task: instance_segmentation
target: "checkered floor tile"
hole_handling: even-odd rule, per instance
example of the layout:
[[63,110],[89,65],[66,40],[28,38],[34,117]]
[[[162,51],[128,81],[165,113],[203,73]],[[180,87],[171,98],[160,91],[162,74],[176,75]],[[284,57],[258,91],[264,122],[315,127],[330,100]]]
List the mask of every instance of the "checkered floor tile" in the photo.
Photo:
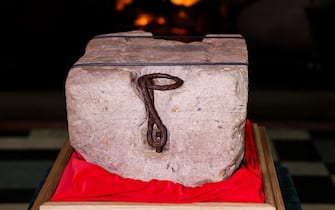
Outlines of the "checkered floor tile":
[[303,209],[335,209],[335,176],[334,172],[335,162],[335,132],[333,131],[296,130],[282,129],[268,129],[268,134],[272,144],[273,153],[275,154],[276,160],[282,166],[287,168],[291,175],[300,200],[302,204]]
[[[326,131],[286,129],[267,128],[276,164],[282,166],[289,171],[296,189],[303,210],[316,209],[335,210],[335,131]],[[34,194],[35,190],[40,183],[55,159],[67,135],[66,129],[44,129],[5,131],[0,131],[0,209],[26,209]]]

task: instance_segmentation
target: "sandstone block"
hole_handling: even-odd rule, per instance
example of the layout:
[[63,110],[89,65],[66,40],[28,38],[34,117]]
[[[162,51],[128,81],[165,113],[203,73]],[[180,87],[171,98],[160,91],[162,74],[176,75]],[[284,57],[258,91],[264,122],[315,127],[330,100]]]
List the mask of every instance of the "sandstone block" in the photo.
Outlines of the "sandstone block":
[[[248,94],[248,78],[247,51],[244,39],[238,35],[209,35],[202,41],[187,43],[169,40],[153,39],[150,33],[133,31],[131,32],[107,34],[95,37],[88,43],[85,53],[74,65],[69,72],[66,83],[66,97],[69,134],[71,145],[83,155],[85,159],[121,176],[146,181],[153,179],[174,181],[187,186],[198,186],[204,183],[220,181],[230,176],[238,167],[244,157],[244,126],[246,118]],[[166,143],[160,152],[148,144],[148,133],[157,136],[156,140],[163,138],[158,123],[152,123],[153,132],[148,132],[150,113],[140,83],[140,78],[145,75],[158,74],[175,76],[183,81],[181,85],[170,90],[147,89],[150,85],[167,86],[175,84],[174,80],[166,78],[152,79],[145,84],[154,107],[166,129]]]

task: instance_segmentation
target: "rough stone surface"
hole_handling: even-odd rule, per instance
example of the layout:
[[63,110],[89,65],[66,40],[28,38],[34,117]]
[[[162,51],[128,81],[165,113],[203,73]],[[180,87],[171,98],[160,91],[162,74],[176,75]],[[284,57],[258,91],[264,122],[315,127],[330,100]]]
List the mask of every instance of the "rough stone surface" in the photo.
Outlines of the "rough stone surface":
[[[176,41],[149,38],[151,34],[138,31],[102,35],[90,40],[85,53],[77,62],[69,72],[66,83],[66,98],[68,118],[68,128],[71,145],[85,157],[85,159],[121,176],[146,181],[153,179],[173,181],[188,186],[198,186],[204,183],[220,181],[230,176],[238,167],[244,156],[244,127],[246,116],[248,93],[248,81],[247,52],[244,39],[238,35],[220,35],[224,38],[211,37],[199,42],[184,43]],[[146,142],[147,114],[143,100],[137,86],[137,78],[143,75],[160,72],[176,76],[184,80],[184,84],[177,89],[166,91],[154,90],[155,106],[163,122],[168,130],[168,141],[162,153],[156,153],[154,148],[150,147]],[[155,81],[161,83],[170,81]]]

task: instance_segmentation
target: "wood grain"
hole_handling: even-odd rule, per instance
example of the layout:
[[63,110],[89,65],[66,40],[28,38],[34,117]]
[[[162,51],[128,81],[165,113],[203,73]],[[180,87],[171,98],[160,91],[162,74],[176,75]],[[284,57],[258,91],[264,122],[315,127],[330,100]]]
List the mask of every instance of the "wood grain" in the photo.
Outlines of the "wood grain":
[[41,205],[46,202],[49,201],[55,190],[62,175],[64,169],[73,151],[73,149],[70,145],[68,138],[67,138],[64,143],[61,150],[57,157],[55,162],[40,191],[32,207],[32,210],[38,210],[40,206]]
[[125,210],[133,209],[140,210],[162,210],[160,209],[169,210],[181,210],[179,209],[188,210],[247,210],[273,210],[275,209],[272,205],[268,204],[243,203],[202,203],[180,204],[152,204],[144,203],[146,204],[138,203],[122,203],[100,202],[78,202],[74,203],[68,202],[59,202],[55,203],[49,202],[41,206],[41,210],[97,210],[95,209],[104,210],[114,210],[118,209]]
[[259,126],[260,138],[261,142],[263,146],[263,154],[265,157],[266,165],[267,167],[267,171],[271,180],[271,184],[275,205],[277,208],[277,210],[284,210],[285,208],[282,196],[278,179],[276,171],[274,164],[274,160],[273,159],[269,142],[269,139],[267,135],[266,128],[261,126],[260,128]]

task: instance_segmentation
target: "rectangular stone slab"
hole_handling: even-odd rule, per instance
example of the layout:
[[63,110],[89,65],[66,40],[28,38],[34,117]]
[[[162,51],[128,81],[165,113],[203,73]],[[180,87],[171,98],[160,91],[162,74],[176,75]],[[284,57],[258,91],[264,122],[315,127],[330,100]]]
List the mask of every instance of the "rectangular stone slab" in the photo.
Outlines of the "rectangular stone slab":
[[[68,75],[66,83],[66,97],[68,120],[68,128],[71,145],[83,155],[85,159],[121,176],[146,181],[153,179],[173,181],[188,186],[198,186],[208,182],[216,182],[228,178],[238,167],[244,157],[244,126],[246,118],[248,95],[248,61],[245,40],[239,35],[209,35],[201,41],[186,43],[170,40],[154,39],[150,33],[138,31],[120,33],[106,34],[94,37],[88,44],[85,53],[73,66]],[[148,116],[148,110],[145,105],[143,94],[139,86],[138,80],[141,76],[153,73],[160,73],[175,76],[183,80],[182,86],[172,90],[163,91],[153,90],[153,103],[161,120],[167,129],[167,142],[160,154],[147,143]],[[174,83],[167,79],[156,79],[151,82],[157,85],[164,85]]]

